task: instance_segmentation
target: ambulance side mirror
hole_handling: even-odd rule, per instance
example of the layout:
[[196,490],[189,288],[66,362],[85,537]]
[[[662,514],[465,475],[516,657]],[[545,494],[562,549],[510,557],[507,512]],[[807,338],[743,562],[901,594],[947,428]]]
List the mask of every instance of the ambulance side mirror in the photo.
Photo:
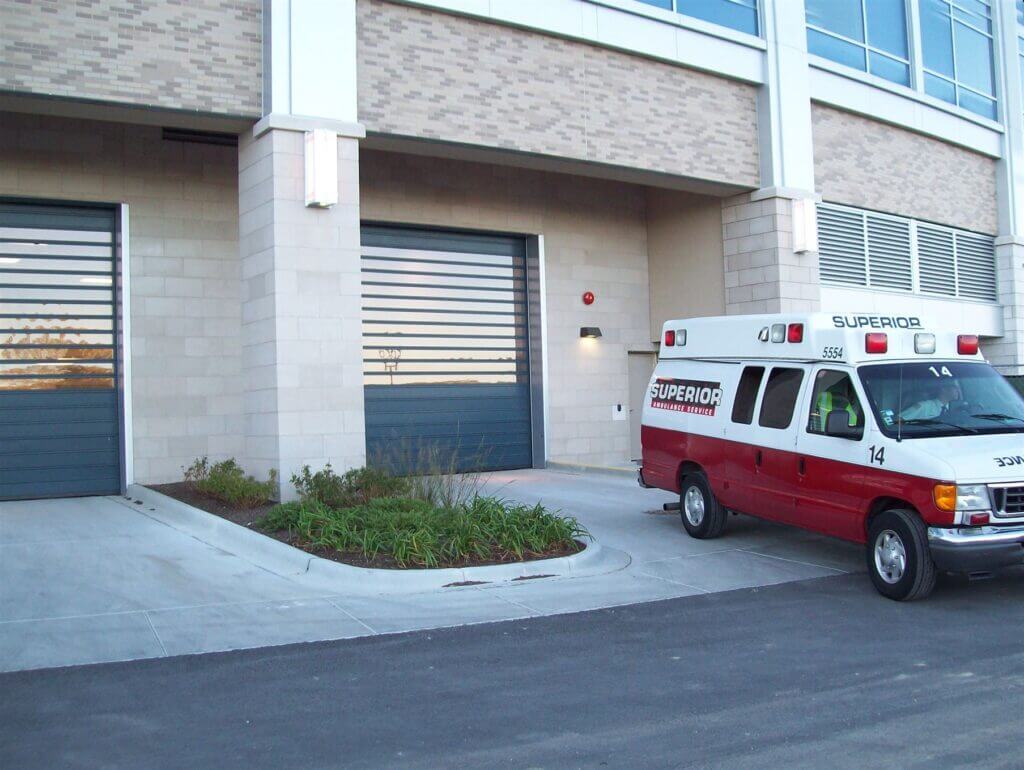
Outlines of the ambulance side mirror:
[[825,434],[829,436],[850,439],[858,439],[862,436],[862,431],[860,426],[850,424],[850,416],[848,412],[840,409],[829,412],[826,419]]

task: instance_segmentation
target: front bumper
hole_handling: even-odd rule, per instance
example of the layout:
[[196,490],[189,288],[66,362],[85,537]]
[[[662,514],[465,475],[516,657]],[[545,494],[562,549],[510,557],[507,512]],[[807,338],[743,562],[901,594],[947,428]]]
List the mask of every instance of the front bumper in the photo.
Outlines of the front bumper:
[[928,537],[932,557],[938,570],[954,572],[984,572],[1024,564],[1024,526],[1001,527],[984,526],[949,528],[928,527]]

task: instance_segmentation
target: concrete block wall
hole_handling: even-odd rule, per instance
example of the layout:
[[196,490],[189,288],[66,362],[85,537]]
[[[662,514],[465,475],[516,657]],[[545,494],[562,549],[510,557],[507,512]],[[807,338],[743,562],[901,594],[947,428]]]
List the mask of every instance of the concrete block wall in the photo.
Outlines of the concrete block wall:
[[816,186],[825,201],[887,212],[991,234],[998,233],[996,160],[933,138],[815,103],[812,111]]
[[[366,220],[488,230],[507,234],[543,234],[546,283],[549,439],[549,460],[604,466],[625,465],[629,456],[629,422],[612,420],[613,405],[629,406],[627,353],[631,350],[652,350],[649,311],[647,245],[644,188],[611,182],[504,167],[363,150],[361,161],[362,216]],[[604,336],[597,340],[580,340],[580,326],[600,326]],[[580,299],[586,289],[595,292],[596,302],[587,308]]]
[[747,84],[603,48],[440,12],[377,0],[358,0],[358,117],[370,132],[433,139],[590,161],[756,187],[759,176],[756,88]]
[[339,203],[330,209],[307,208],[304,204],[304,135],[301,131],[271,130],[257,138],[247,131],[239,145],[239,228],[241,236],[242,320],[241,345],[244,377],[245,467],[263,475],[272,468],[279,471],[285,499],[295,493],[287,480],[306,463],[317,470],[329,461],[339,471],[365,464],[365,443],[362,371],[358,145],[355,139],[338,138]]
[[1024,375],[1024,306],[1024,240],[1011,236],[996,239],[997,282],[1002,309],[1004,336],[982,341],[982,351],[986,358],[1005,375]]
[[237,156],[234,148],[162,141],[159,129],[0,112],[0,195],[129,204],[131,296],[132,396],[136,480],[143,483],[179,480],[182,466],[203,455],[220,458],[242,454],[240,333],[241,315],[238,259]]
[[817,252],[797,254],[793,251],[792,199],[776,196],[763,198],[757,193],[732,196],[722,202],[722,231],[725,267],[725,305],[727,314],[744,314],[813,311],[820,309],[820,291]]
[[230,114],[259,116],[260,112],[262,49],[262,0],[190,0],[181,3],[164,0],[6,0],[0,4],[0,90]]

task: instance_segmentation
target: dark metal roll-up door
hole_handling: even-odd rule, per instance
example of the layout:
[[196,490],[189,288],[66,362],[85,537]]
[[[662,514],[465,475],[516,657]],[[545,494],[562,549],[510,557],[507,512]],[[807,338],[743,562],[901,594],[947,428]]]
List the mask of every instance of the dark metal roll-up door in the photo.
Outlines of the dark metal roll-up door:
[[450,467],[460,471],[523,468],[532,465],[530,386],[525,241],[517,238],[365,225],[362,231],[363,339],[367,454],[369,463],[411,471]]
[[0,201],[0,499],[12,499],[120,493],[121,471],[115,300],[115,209],[105,207],[24,204]]

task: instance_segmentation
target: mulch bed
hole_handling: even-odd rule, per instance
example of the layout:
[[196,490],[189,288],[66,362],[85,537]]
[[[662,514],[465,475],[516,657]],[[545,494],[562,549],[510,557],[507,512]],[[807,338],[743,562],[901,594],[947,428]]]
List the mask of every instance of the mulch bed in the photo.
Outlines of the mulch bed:
[[[342,552],[307,543],[285,531],[267,532],[256,529],[255,524],[267,514],[276,504],[272,503],[252,508],[235,508],[215,499],[202,494],[185,482],[168,483],[148,486],[155,491],[248,528],[319,557],[363,568],[390,569],[422,568],[414,565],[402,566],[391,557],[382,555],[371,559],[358,552]],[[439,568],[456,568],[493,565],[554,558],[572,555],[584,549],[585,545],[576,541],[573,547],[554,548],[542,553],[526,553],[522,559],[495,548],[488,558],[471,558],[455,563],[442,564]]]

